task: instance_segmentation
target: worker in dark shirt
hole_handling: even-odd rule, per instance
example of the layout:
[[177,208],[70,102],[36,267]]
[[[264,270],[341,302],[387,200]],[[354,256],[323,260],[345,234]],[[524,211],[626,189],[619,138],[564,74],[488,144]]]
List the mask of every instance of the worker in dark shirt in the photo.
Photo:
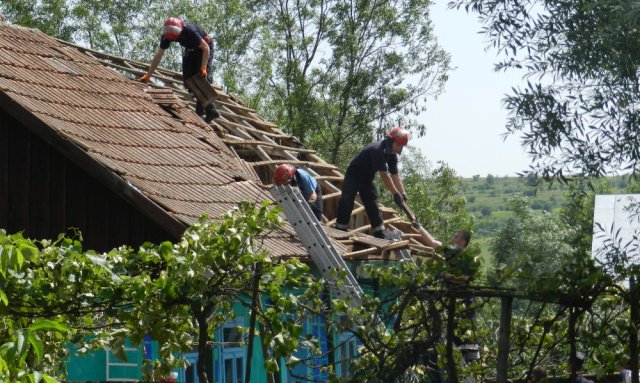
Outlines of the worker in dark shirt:
[[[156,52],[147,73],[139,79],[143,82],[148,82],[161,60],[165,51],[170,45],[174,41],[179,43],[184,49],[182,63],[183,81],[186,87],[186,80],[199,73],[211,83],[210,75],[212,59],[213,43],[210,37],[198,26],[192,23],[185,23],[180,18],[172,17],[166,20],[162,29],[162,33],[159,47]],[[200,101],[196,99],[196,113],[201,117],[206,113],[205,121],[209,122],[213,119],[219,117],[219,113],[213,104],[209,104],[205,111]]]
[[288,164],[281,164],[275,170],[273,182],[279,185],[287,185],[289,184],[294,187],[298,187],[302,196],[307,202],[318,221],[322,221],[323,208],[322,191],[320,185],[314,177],[305,170]]
[[378,194],[374,180],[376,173],[379,173],[385,187],[392,193],[394,202],[400,206],[407,198],[401,179],[398,173],[398,155],[407,144],[409,139],[409,133],[404,129],[397,127],[390,131],[384,139],[373,143],[364,148],[351,162],[347,169],[344,179],[341,196],[338,205],[336,228],[342,230],[347,230],[350,220],[356,194],[359,193],[369,219],[371,227],[371,234],[379,238],[386,238],[385,229],[382,216],[377,205]]

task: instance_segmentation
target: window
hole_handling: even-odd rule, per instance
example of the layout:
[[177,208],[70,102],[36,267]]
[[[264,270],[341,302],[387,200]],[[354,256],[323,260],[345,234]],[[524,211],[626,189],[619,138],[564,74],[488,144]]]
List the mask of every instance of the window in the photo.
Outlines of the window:
[[294,355],[302,361],[293,368],[288,371],[288,382],[326,382],[330,378],[326,369],[329,363],[327,354],[328,348],[327,341],[326,322],[324,318],[320,316],[315,316],[305,321],[304,328],[304,333],[312,335],[320,343],[320,354],[312,354],[308,349],[298,349]]
[[228,322],[218,331],[219,335],[218,339],[222,339],[222,345],[218,348],[219,362],[215,364],[221,369],[219,375],[221,383],[244,383],[245,362],[246,354],[246,347],[243,346],[241,333],[238,330],[238,326],[244,325],[243,318],[240,317]]
[[357,341],[353,334],[344,332],[338,336],[338,352],[336,356],[337,360],[336,373],[341,378],[346,378],[350,377],[350,363],[357,355]]
[[188,353],[184,356],[187,361],[188,365],[184,370],[180,371],[179,376],[179,382],[186,383],[198,383],[197,364],[198,354],[194,352],[192,353]]

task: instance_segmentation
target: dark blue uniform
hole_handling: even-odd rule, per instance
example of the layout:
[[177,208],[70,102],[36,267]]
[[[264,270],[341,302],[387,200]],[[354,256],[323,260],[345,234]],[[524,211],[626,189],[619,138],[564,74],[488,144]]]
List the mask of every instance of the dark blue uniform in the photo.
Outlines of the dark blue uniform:
[[[212,82],[211,71],[211,67],[213,55],[213,43],[205,31],[198,26],[192,23],[186,23],[176,40],[184,49],[182,60],[183,81],[186,89],[186,80],[199,73],[202,62],[202,51],[199,47],[200,43],[204,40],[208,45],[210,49],[210,53],[206,67],[208,76],[208,81]],[[173,41],[162,36],[160,42],[160,48],[167,50]],[[202,106],[197,102],[196,107],[196,111],[199,115],[203,114]]]
[[[179,43],[184,48],[182,65],[183,73],[183,81],[196,74],[200,73],[200,69],[202,60],[202,50],[198,47],[203,40],[209,45],[210,53],[207,65],[207,73],[210,73],[213,54],[213,45],[212,40],[208,37],[207,33],[198,26],[192,23],[187,23],[183,28],[181,33],[175,41]],[[160,43],[160,48],[166,50],[173,41],[169,40],[162,36]]]
[[398,174],[398,155],[391,152],[392,141],[387,138],[383,140],[374,142],[363,149],[351,162],[347,169],[344,180],[341,197],[339,201],[336,222],[336,228],[345,230],[348,226],[356,195],[359,193],[369,219],[373,235],[380,236],[384,228],[382,217],[377,204],[378,192],[374,182],[375,174],[380,171],[387,171],[391,174]]

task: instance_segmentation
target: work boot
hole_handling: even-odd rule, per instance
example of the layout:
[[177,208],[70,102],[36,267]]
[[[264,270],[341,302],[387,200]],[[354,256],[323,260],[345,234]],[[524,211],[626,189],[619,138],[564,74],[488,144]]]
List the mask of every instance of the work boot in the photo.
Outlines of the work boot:
[[461,353],[465,362],[469,362],[477,360],[480,358],[480,354],[479,345],[475,343],[465,343],[457,346]]
[[220,115],[219,113],[213,104],[209,104],[206,109],[206,115],[204,119],[207,123],[209,123],[214,119],[218,118]]
[[383,230],[379,230],[372,233],[373,236],[377,238],[384,239],[388,239],[388,236],[386,232],[386,229],[381,229]]
[[204,109],[201,103],[200,102],[196,102],[195,109],[196,114],[202,118],[204,119]]

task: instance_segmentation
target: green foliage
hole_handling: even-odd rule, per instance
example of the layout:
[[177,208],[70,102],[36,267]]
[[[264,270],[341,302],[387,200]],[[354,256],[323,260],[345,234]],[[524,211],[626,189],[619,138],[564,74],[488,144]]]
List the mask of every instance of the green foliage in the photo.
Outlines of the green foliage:
[[636,127],[640,113],[635,105],[640,95],[638,84],[637,69],[640,64],[640,52],[637,42],[640,37],[640,8],[635,0],[544,1],[538,0],[455,0],[450,4],[477,13],[484,27],[483,31],[490,41],[506,58],[496,66],[498,70],[513,68],[525,69],[529,81],[524,89],[516,89],[506,98],[506,107],[512,113],[506,129],[511,133],[519,133],[533,161],[532,171],[547,178],[563,178],[566,173],[595,177],[606,174],[612,169],[624,169],[629,172],[636,173],[640,159]]
[[[531,174],[526,177],[494,177],[493,185],[487,188],[487,182],[482,182],[482,178],[461,180],[462,194],[467,198],[467,209],[474,214],[476,225],[475,235],[479,237],[491,237],[502,227],[507,223],[507,219],[513,215],[506,203],[506,201],[518,193],[528,196],[530,201],[530,207],[534,210],[538,210],[557,213],[567,204],[578,203],[587,192],[592,189],[602,193],[627,193],[625,189],[619,187],[620,184],[629,185],[635,185],[634,181],[627,175],[586,180],[570,185],[558,183],[541,185],[536,177]],[[579,233],[590,233],[592,229],[586,229],[589,223],[585,221],[585,225],[580,229]],[[590,239],[584,238],[584,244],[590,246]],[[584,218],[588,218],[591,213],[584,211]],[[584,203],[588,204],[590,199],[585,199]],[[605,188],[605,183],[611,186]],[[570,192],[570,196],[565,195]]]
[[108,306],[102,300],[101,289],[111,283],[111,270],[93,262],[92,253],[83,253],[79,242],[62,236],[55,241],[33,242],[19,234],[8,235],[0,229],[0,317],[0,380],[26,382],[42,380],[50,382],[60,375],[59,366],[66,355],[65,344],[71,341],[72,337],[82,333],[82,329],[91,324],[93,315]]
[[[270,230],[276,229],[282,223],[277,211],[266,203],[258,207],[242,202],[238,207],[214,221],[203,217],[186,231],[178,243],[143,244],[138,251],[123,247],[102,255],[91,251],[83,252],[80,241],[62,237],[55,241],[32,242],[18,234],[9,236],[0,231],[0,329],[0,380],[27,382],[40,378],[49,381],[62,376],[60,367],[67,356],[66,345],[72,342],[81,344],[80,352],[109,346],[114,354],[124,359],[124,343],[127,338],[134,344],[141,344],[147,333],[159,342],[161,360],[154,362],[152,373],[159,377],[183,362],[174,357],[191,350],[195,344],[201,354],[207,351],[214,330],[229,320],[233,303],[251,295],[253,276],[259,275],[259,291],[269,296],[273,306],[260,311],[258,319],[263,329],[260,337],[274,348],[266,361],[276,370],[278,358],[290,355],[298,347],[301,326],[295,321],[305,317],[307,311],[319,312],[321,286],[309,273],[309,267],[296,260],[281,262],[270,257],[261,246],[261,238]],[[207,381],[204,371],[199,369],[200,381]],[[287,294],[294,289],[300,292],[295,295]]]
[[[474,219],[467,209],[467,203],[461,187],[461,180],[452,169],[445,164],[439,163],[437,168],[430,170],[427,166],[427,162],[424,156],[419,150],[408,146],[403,152],[401,170],[403,182],[409,198],[409,204],[421,223],[437,238],[445,239],[450,238],[459,230],[472,230],[474,226]],[[393,206],[393,202],[388,202],[389,206]]]
[[332,163],[346,165],[358,148],[373,139],[375,129],[378,136],[392,124],[417,125],[410,119],[423,112],[426,99],[441,92],[450,64],[450,57],[436,44],[428,12],[429,0],[395,2],[397,3],[335,0],[327,1],[291,1],[275,3],[260,0],[255,11],[265,23],[262,38],[269,42],[263,46],[274,49],[269,56],[273,61],[269,73],[262,73],[269,78],[271,86],[261,108],[288,132],[313,147]]

